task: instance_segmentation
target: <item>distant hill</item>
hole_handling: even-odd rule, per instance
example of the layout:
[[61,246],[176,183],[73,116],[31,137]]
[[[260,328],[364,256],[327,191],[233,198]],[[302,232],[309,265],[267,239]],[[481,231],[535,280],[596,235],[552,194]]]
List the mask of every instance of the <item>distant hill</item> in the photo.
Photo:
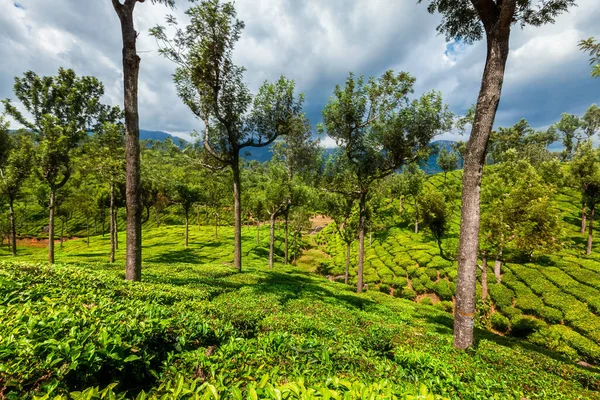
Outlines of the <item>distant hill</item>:
[[[271,146],[268,146],[259,148],[249,147],[242,150],[241,155],[244,158],[248,160],[255,160],[262,163],[270,160],[273,155],[271,150]],[[140,130],[140,140],[146,140],[150,139],[154,140],[163,141],[169,137],[174,143],[178,143],[182,140],[185,145],[189,142],[163,131]],[[421,166],[426,173],[431,174],[441,172],[440,168],[437,165],[437,153],[432,153],[426,162],[421,165]],[[455,141],[439,140],[431,143],[432,146],[437,145],[438,149],[445,148],[449,150],[454,142]],[[330,148],[325,149],[325,154],[328,155],[333,153],[334,149]]]

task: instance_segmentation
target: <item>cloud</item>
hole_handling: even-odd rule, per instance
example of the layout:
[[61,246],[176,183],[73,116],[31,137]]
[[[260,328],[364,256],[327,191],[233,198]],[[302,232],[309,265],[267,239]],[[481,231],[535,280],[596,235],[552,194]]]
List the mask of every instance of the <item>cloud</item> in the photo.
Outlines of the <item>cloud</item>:
[[[415,96],[432,89],[442,90],[445,100],[456,113],[462,113],[476,101],[485,59],[485,42],[469,45],[459,42],[448,43],[435,30],[441,16],[428,14],[425,5],[394,0],[319,1],[269,0],[237,0],[238,18],[245,21],[246,27],[233,57],[248,69],[244,77],[253,91],[264,81],[277,79],[281,74],[296,80],[298,90],[306,93],[305,109],[313,125],[320,121],[322,109],[337,84],[342,84],[350,71],[368,76],[380,74],[388,69],[408,71],[416,77]],[[13,77],[31,69],[41,75],[55,74],[59,66],[74,68],[79,75],[96,75],[106,86],[105,101],[110,104],[122,104],[121,37],[118,19],[109,1],[54,0],[50,1],[28,0],[0,0],[3,12],[0,16],[0,33],[4,39],[0,42],[0,98],[12,97]],[[577,40],[591,36],[600,37],[600,8],[595,0],[580,0],[578,7],[559,17],[556,24],[537,28],[513,29],[503,95],[495,125],[511,125],[522,117],[528,119],[533,126],[546,126],[558,119],[563,111],[580,114],[593,102],[600,103],[600,80],[591,80],[586,56],[577,49]],[[165,14],[173,14],[182,22],[186,21],[184,12],[189,2],[180,0],[175,10],[146,2],[137,4],[135,14],[139,53],[142,59],[140,73],[140,124],[143,129],[163,130],[188,139],[188,132],[201,128],[201,124],[178,99],[172,81],[174,65],[158,55],[156,42],[147,34],[150,27],[164,23]],[[442,136],[455,138],[452,132]],[[331,145],[331,140],[324,139],[324,144]]]

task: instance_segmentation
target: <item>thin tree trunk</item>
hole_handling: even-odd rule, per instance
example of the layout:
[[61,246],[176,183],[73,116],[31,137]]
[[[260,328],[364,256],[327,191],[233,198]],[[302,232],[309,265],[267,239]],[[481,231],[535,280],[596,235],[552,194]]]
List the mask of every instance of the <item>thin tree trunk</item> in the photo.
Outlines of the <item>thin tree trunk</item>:
[[138,99],[138,85],[140,58],[137,54],[136,47],[137,32],[134,27],[133,13],[136,1],[126,1],[123,5],[117,0],[112,0],[113,6],[120,20],[122,33],[123,49],[124,106],[126,139],[126,200],[127,206],[126,251],[126,280],[141,281],[142,255],[142,215],[141,192]]
[[418,233],[419,229],[419,211],[417,201],[415,198],[415,233]]
[[402,193],[399,197],[399,208],[400,216],[402,216],[403,212],[403,196]]
[[586,228],[586,213],[585,204],[582,205],[581,213],[582,217],[581,224],[581,233],[582,235],[585,234]]
[[345,281],[344,281],[347,286],[349,282],[349,275],[350,259],[351,243],[346,243],[346,258]]
[[289,222],[288,220],[289,212],[285,212],[284,227],[284,264],[287,265],[289,261],[288,250],[288,228]]
[[241,232],[241,182],[239,162],[239,153],[234,159],[232,166],[233,176],[234,207],[234,266],[240,273],[242,270],[242,255]]
[[297,254],[297,232],[294,232],[293,237],[294,241],[293,245],[294,249],[293,261],[292,265],[296,266]]
[[494,274],[498,283],[501,283],[501,267],[502,263],[501,258],[503,253],[503,249],[501,248],[498,252],[495,260],[494,267]]
[[360,213],[359,222],[359,250],[358,254],[357,283],[357,293],[362,293],[363,289],[363,280],[364,258],[364,242],[366,219],[366,193],[361,193],[359,200]]
[[270,219],[270,234],[269,255],[269,267],[273,269],[274,257],[274,232],[275,214],[271,214]]
[[590,213],[590,217],[588,225],[588,237],[587,250],[586,254],[589,255],[592,253],[593,235],[593,225],[594,219],[595,207],[591,207]]
[[63,246],[64,236],[64,231],[65,223],[64,219],[60,218],[61,220],[61,224],[60,241],[60,248],[64,247]]
[[113,218],[114,218],[114,230],[115,242],[114,240],[115,245],[115,249],[118,250],[119,249],[119,245],[118,232],[119,232],[118,225],[118,207],[115,207]]
[[[502,20],[492,26],[492,32],[487,32],[487,57],[477,104],[471,135],[467,144],[464,167],[459,247],[458,252],[458,274],[456,288],[456,299],[454,329],[454,346],[459,349],[465,349],[473,346],[473,337],[476,300],[476,277],[480,221],[480,188],[487,147],[501,95],[505,66],[509,51],[509,36],[515,4],[514,0],[504,5],[502,12]],[[506,17],[505,13],[510,13],[510,17]]]
[[185,247],[188,248],[189,240],[188,236],[189,230],[189,224],[188,211],[186,211],[185,214]]
[[54,209],[55,193],[55,189],[52,188],[50,192],[49,207],[49,220],[48,241],[49,239],[48,246],[48,260],[50,264],[54,264]]
[[15,200],[11,199],[9,200],[10,218],[11,242],[12,251],[12,255],[15,256],[17,255],[16,236],[16,225],[15,220],[14,205],[14,201]]
[[115,230],[114,207],[114,186],[111,182],[110,189],[110,199],[109,212],[110,218],[109,222],[110,222],[109,226],[110,234],[110,256],[109,262],[114,264],[115,260]]
[[487,271],[487,255],[482,255],[482,264],[481,268],[482,274],[481,274],[482,296],[482,300],[484,301],[487,299],[488,295]]

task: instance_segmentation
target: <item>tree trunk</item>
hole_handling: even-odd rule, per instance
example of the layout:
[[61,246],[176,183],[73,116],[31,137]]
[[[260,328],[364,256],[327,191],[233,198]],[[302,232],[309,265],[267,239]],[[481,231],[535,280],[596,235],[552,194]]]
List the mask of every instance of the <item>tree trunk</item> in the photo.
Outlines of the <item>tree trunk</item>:
[[418,224],[419,218],[419,211],[417,201],[415,198],[415,233],[418,233],[419,229],[419,222]]
[[[478,98],[472,130],[466,149],[463,182],[459,245],[458,254],[458,272],[456,288],[456,298],[454,330],[454,346],[459,349],[465,349],[473,346],[473,336],[476,299],[476,277],[480,221],[480,188],[488,143],[500,99],[506,62],[509,51],[509,44],[510,26],[515,5],[513,1],[503,6],[502,15],[503,19],[489,28],[492,32],[487,32],[487,57]],[[505,13],[509,13],[511,18],[506,18]]]
[[269,256],[269,267],[273,269],[274,255],[274,232],[275,214],[271,214],[270,219],[270,235]]
[[15,220],[14,205],[14,201],[13,199],[9,199],[10,220],[11,240],[12,255],[15,256],[17,255],[16,238],[16,225]]
[[498,283],[501,283],[501,267],[502,263],[501,258],[503,253],[503,249],[500,249],[497,254],[496,259],[494,265],[494,274]]
[[242,255],[241,232],[241,182],[239,162],[239,153],[234,157],[234,161],[232,165],[233,179],[234,205],[234,266],[240,273],[242,270]]
[[350,259],[351,243],[346,243],[346,258],[345,281],[344,281],[346,285],[348,285],[349,279],[349,273]]
[[60,241],[60,247],[62,250],[64,238],[64,231],[65,223],[64,219],[60,218],[61,220],[61,224]]
[[189,233],[189,219],[188,215],[189,213],[187,210],[185,213],[185,248],[188,248],[189,240],[188,241],[189,237],[188,235]]
[[115,237],[114,241],[115,249],[117,250],[119,249],[119,245],[118,232],[119,232],[118,227],[118,207],[115,207],[114,212],[113,219],[114,217],[114,237]]
[[289,223],[288,218],[289,212],[286,212],[284,222],[284,264],[287,265],[289,260],[288,251],[288,227]]
[[297,232],[294,232],[293,237],[294,241],[293,246],[294,248],[293,253],[293,260],[292,265],[296,266],[297,254]]
[[357,280],[358,280],[357,287],[357,293],[362,293],[363,289],[363,280],[364,258],[364,242],[366,219],[366,193],[361,193],[359,200],[360,213],[359,220],[359,248],[358,257]]
[[126,280],[141,281],[142,255],[142,215],[141,192],[138,99],[138,85],[140,58],[137,54],[136,47],[137,32],[134,27],[133,12],[136,1],[123,3],[113,0],[113,5],[121,23],[123,50],[124,108],[126,139],[126,192],[127,214],[126,243]]
[[110,189],[110,199],[109,212],[110,218],[109,222],[110,222],[109,226],[110,234],[110,256],[109,262],[114,264],[115,260],[115,230],[114,207],[114,186],[111,182]]
[[55,193],[55,189],[52,188],[50,192],[49,207],[49,218],[48,241],[48,260],[50,264],[54,264],[54,209]]
[[260,228],[259,221],[257,218],[256,223],[256,236],[255,241],[257,246],[259,245],[260,241]]
[[590,216],[588,226],[588,237],[587,250],[586,254],[589,255],[592,253],[593,235],[593,226],[594,218],[595,208],[593,205],[590,210]]
[[488,291],[487,272],[487,255],[482,255],[482,264],[481,268],[482,274],[481,274],[482,296],[482,300],[484,301],[487,299],[488,295]]
[[400,216],[402,216],[403,212],[403,195],[400,195],[399,198],[399,208]]
[[581,213],[582,217],[581,224],[581,233],[582,235],[585,234],[586,228],[586,212],[585,205],[586,204],[582,205]]

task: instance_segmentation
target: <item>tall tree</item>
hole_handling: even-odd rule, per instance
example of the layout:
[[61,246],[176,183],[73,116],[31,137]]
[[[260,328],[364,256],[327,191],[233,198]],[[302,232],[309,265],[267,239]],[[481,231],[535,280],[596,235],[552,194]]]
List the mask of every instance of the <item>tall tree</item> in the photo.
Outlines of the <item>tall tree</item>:
[[593,225],[595,214],[595,209],[600,199],[600,152],[592,147],[592,142],[588,140],[582,144],[570,165],[570,169],[571,175],[577,183],[580,189],[583,203],[587,211],[588,223],[588,240],[586,253],[591,255],[593,242]]
[[[124,93],[125,126],[126,134],[126,186],[127,220],[126,271],[126,280],[141,281],[142,255],[142,195],[141,178],[139,132],[138,97],[138,85],[140,62],[140,58],[137,53],[136,44],[138,34],[135,29],[133,15],[136,4],[145,0],[119,0],[111,0],[114,9],[120,21],[123,46],[122,54]],[[152,3],[159,3],[174,7],[174,0],[151,0]]]
[[589,53],[590,57],[590,65],[592,66],[591,75],[592,77],[599,78],[600,76],[600,42],[596,41],[593,37],[591,37],[585,40],[581,40],[579,44],[580,49],[586,53]]
[[405,72],[396,74],[392,71],[387,71],[379,79],[369,78],[366,82],[362,76],[357,78],[350,74],[344,87],[336,86],[334,93],[323,111],[323,125],[319,128],[334,139],[343,152],[347,166],[351,173],[352,190],[358,199],[359,211],[359,240],[357,293],[363,291],[364,238],[367,221],[367,203],[371,186],[375,182],[389,175],[406,163],[422,158],[427,153],[430,140],[437,134],[449,126],[450,115],[437,92],[427,93],[417,100],[410,102],[407,95],[412,92],[415,79]]
[[591,139],[594,135],[600,132],[600,108],[596,104],[592,104],[586,111],[581,119],[582,124],[582,128],[584,132],[587,137],[587,139]]
[[413,200],[414,212],[414,229],[415,233],[419,233],[419,222],[420,218],[419,207],[419,196],[420,196],[425,182],[426,174],[418,165],[417,163],[412,163],[407,166],[403,172],[403,174],[406,178],[407,184],[407,194],[411,196]]
[[175,187],[175,197],[174,201],[180,206],[183,212],[185,224],[184,245],[187,248],[189,244],[189,216],[192,209],[195,204],[200,202],[204,198],[202,188],[196,185],[185,182],[180,182]]
[[215,168],[228,167],[232,169],[234,198],[234,266],[241,272],[242,266],[241,241],[241,191],[240,152],[243,148],[268,146],[279,136],[289,133],[289,126],[300,113],[304,96],[295,96],[295,82],[282,77],[275,83],[263,83],[254,99],[243,79],[244,68],[234,64],[232,58],[233,51],[244,27],[244,23],[236,19],[236,12],[233,3],[216,0],[206,0],[186,11],[191,23],[184,29],[177,28],[177,21],[171,17],[166,22],[177,30],[172,41],[168,38],[164,27],[158,26],[150,31],[160,44],[160,53],[178,65],[174,78],[178,94],[190,109],[205,125],[203,140],[204,149],[211,157]]
[[[579,147],[580,138],[577,136],[577,132],[581,126],[581,119],[573,114],[563,113],[560,121],[555,124],[556,128],[561,134],[562,143],[565,148],[562,154],[562,161],[571,160],[574,151]],[[577,140],[576,144],[574,150],[574,140]]]
[[432,13],[439,12],[443,17],[436,30],[445,34],[448,41],[455,40],[467,43],[472,43],[485,37],[487,46],[486,60],[470,137],[467,146],[464,163],[460,237],[459,242],[459,265],[457,281],[454,333],[454,347],[464,349],[473,346],[473,334],[476,299],[476,279],[480,213],[480,189],[488,142],[492,129],[502,90],[506,63],[509,53],[509,41],[511,28],[514,24],[538,26],[554,22],[555,18],[575,4],[574,0],[420,0],[428,3],[428,11]]
[[10,124],[0,115],[0,195],[4,195],[8,201],[9,209],[11,246],[13,255],[17,256],[15,203],[21,191],[23,184],[31,172],[33,156],[33,142],[30,136],[27,132],[21,131],[15,134],[10,134],[8,129]]
[[100,100],[104,92],[104,87],[96,78],[87,76],[77,77],[74,71],[60,68],[57,76],[41,77],[31,71],[26,72],[22,78],[15,77],[14,94],[31,117],[27,118],[8,100],[3,101],[7,113],[24,126],[34,132],[37,144],[36,159],[37,171],[42,181],[46,183],[50,189],[49,204],[49,234],[48,259],[50,263],[54,263],[54,204],[56,192],[66,184],[72,172],[72,154],[86,136],[88,131],[93,130],[103,116],[113,112],[110,108],[101,104]]

